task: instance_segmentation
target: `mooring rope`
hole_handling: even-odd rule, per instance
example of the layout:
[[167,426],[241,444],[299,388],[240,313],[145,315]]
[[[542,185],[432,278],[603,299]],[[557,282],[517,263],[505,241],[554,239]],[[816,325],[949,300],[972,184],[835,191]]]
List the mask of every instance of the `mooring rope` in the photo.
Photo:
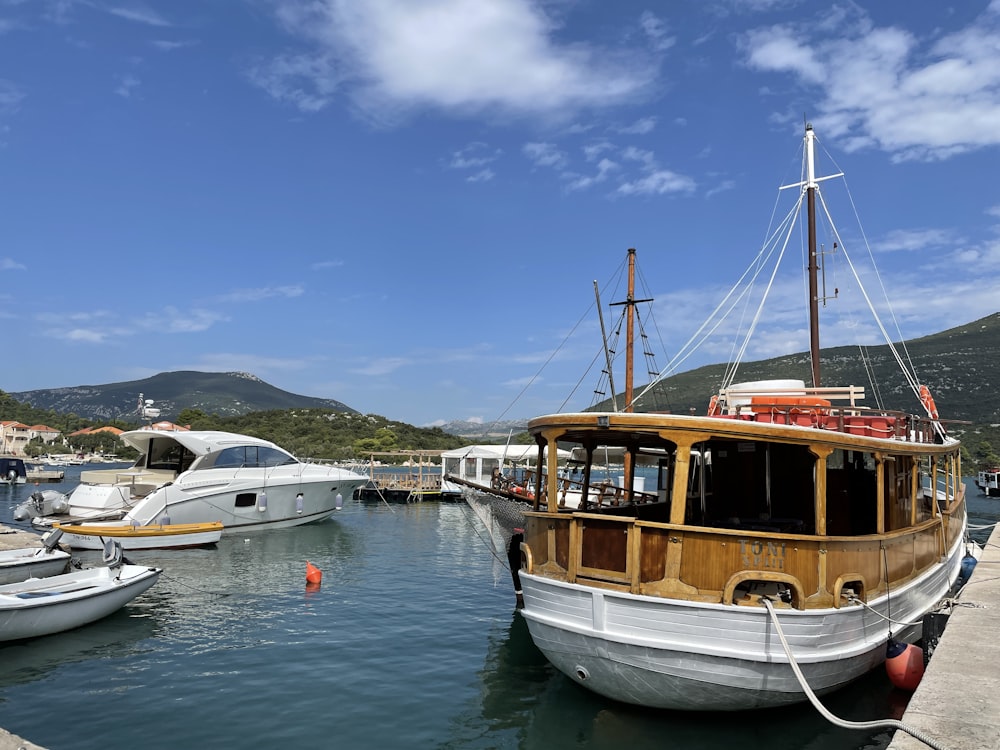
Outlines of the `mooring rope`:
[[900,721],[892,719],[858,722],[841,719],[829,711],[821,702],[809,686],[794,657],[782,629],[776,613],[770,600],[766,597],[761,597],[761,601],[767,609],[783,647],[792,669],[803,691],[813,705],[821,715],[836,726],[847,729],[872,730],[876,729],[891,728],[902,730],[935,750],[945,750],[945,747],[915,728],[909,727]]

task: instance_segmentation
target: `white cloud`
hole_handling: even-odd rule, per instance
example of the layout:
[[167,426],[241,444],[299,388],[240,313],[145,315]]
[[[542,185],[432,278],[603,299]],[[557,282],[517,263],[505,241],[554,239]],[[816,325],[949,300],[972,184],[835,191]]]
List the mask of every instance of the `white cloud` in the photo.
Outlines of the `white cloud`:
[[896,251],[912,251],[932,247],[952,246],[960,242],[947,232],[939,229],[920,229],[918,230],[895,230],[890,232],[881,240],[875,243],[875,249],[885,252]]
[[559,169],[564,167],[567,162],[567,157],[555,144],[543,142],[531,142],[525,144],[522,148],[523,153],[537,166],[547,167],[551,167]]
[[140,85],[141,81],[130,73],[119,77],[119,85],[113,90],[116,94],[124,98],[130,98],[134,89],[135,89]]
[[617,192],[623,195],[646,195],[685,192],[692,192],[695,188],[695,182],[690,178],[668,170],[656,170],[636,180],[623,183],[618,187]]
[[607,178],[608,174],[618,168],[618,164],[606,158],[602,158],[597,165],[597,174],[590,176],[579,176],[568,174],[563,176],[570,180],[567,186],[568,190],[572,191],[585,189],[602,182]]
[[151,42],[151,44],[162,51],[169,52],[174,50],[196,45],[198,41],[181,41],[159,40],[155,40]]
[[139,6],[138,5],[131,7],[116,7],[108,8],[109,13],[123,19],[147,25],[159,27],[164,27],[171,26],[172,24],[150,8]]
[[487,168],[479,171],[465,178],[467,182],[484,182],[492,180],[495,174],[491,169]]
[[651,12],[647,11],[642,14],[640,20],[640,24],[644,32],[655,50],[660,51],[664,51],[674,46],[676,42],[676,37],[669,35],[667,26],[664,21]]
[[[429,107],[461,115],[488,110],[516,116],[566,117],[583,108],[607,108],[642,97],[656,76],[656,62],[630,49],[606,49],[588,43],[562,44],[554,36],[559,27],[539,3],[528,0],[388,0],[279,0],[275,9],[285,28],[316,46],[311,58],[336,60],[338,65],[298,66],[298,71],[283,72],[287,65],[257,67],[250,79],[277,98],[295,103],[296,99],[283,93],[287,87],[300,88],[303,75],[312,79],[309,88],[331,90],[349,80],[351,99],[362,113],[377,121],[392,122],[410,110]],[[294,83],[283,83],[286,76]]]
[[283,285],[285,286],[236,289],[220,298],[225,302],[253,302],[276,297],[292,298],[301,296],[305,291],[301,285]]
[[303,112],[317,112],[326,107],[332,99],[340,80],[334,62],[325,55],[281,55],[270,61],[251,67],[246,74],[249,80],[278,101],[291,104]]
[[11,270],[27,270],[27,267],[23,264],[8,257],[0,258],[0,270],[6,271]]
[[619,128],[618,132],[624,134],[643,135],[652,132],[655,128],[657,120],[656,116],[650,116],[640,119],[628,126]]
[[1000,46],[995,42],[1000,34],[1000,3],[994,2],[967,27],[929,43],[897,27],[874,27],[869,17],[857,6],[840,7],[826,15],[823,33],[812,37],[816,24],[767,27],[748,32],[741,40],[747,66],[765,72],[791,74],[811,95],[818,88],[820,96],[817,114],[809,117],[827,137],[842,138],[845,149],[879,148],[890,153],[894,160],[937,160],[984,147],[1000,145]]
[[365,365],[357,368],[352,368],[351,372],[362,375],[375,376],[380,376],[387,375],[406,365],[410,364],[410,359],[402,357],[387,357],[381,358],[373,359]]
[[8,114],[16,112],[21,102],[25,98],[25,94],[13,83],[4,79],[0,79],[0,114]]

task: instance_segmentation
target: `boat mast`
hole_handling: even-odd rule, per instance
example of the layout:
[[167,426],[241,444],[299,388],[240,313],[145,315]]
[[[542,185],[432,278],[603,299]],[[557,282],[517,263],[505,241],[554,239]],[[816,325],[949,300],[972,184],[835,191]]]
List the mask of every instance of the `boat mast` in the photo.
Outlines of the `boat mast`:
[[611,306],[627,305],[626,330],[625,383],[625,412],[630,413],[634,411],[633,406],[634,352],[635,306],[640,303],[653,302],[652,298],[636,300],[634,295],[635,291],[635,260],[636,252],[635,248],[628,248],[628,284],[627,299],[622,302],[611,303]]
[[807,172],[806,179],[808,235],[809,312],[810,328],[810,352],[813,387],[820,388],[820,352],[818,310],[819,293],[818,288],[818,268],[816,234],[815,197],[817,186],[815,175],[814,148],[814,133],[811,124],[807,123],[805,133],[806,164]]
[[635,248],[628,248],[628,285],[627,298],[628,310],[626,330],[626,360],[625,383],[625,411],[629,413],[633,412],[633,386],[634,368],[633,364],[634,348],[634,310],[635,306],[634,293]]

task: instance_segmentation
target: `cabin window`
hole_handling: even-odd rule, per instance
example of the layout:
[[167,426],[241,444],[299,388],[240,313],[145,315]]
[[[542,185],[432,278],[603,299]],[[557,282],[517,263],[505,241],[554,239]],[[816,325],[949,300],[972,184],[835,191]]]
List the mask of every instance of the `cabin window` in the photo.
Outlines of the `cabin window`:
[[886,456],[884,462],[885,530],[891,531],[909,527],[911,519],[912,497],[911,481],[912,477],[912,459],[907,456]]
[[153,469],[167,470],[179,472],[187,468],[195,458],[193,454],[177,442],[171,439],[164,439],[154,438],[150,441],[147,455],[146,468]]
[[877,476],[874,455],[868,452],[835,449],[827,459],[827,534],[835,536],[863,535],[877,533]]
[[257,493],[238,493],[235,499],[235,507],[240,508],[256,506],[257,500]]
[[496,487],[500,485],[499,479],[502,473],[499,460],[494,458],[483,458],[482,461],[481,475],[480,479],[484,481],[488,479],[492,482],[496,481]]
[[271,467],[295,462],[294,458],[283,451],[264,446],[234,446],[205,456],[199,465],[199,469],[203,470],[211,468],[232,468]]
[[693,447],[689,473],[686,522],[701,525],[790,533],[815,533],[815,456],[804,446],[774,442],[721,439],[713,439]]

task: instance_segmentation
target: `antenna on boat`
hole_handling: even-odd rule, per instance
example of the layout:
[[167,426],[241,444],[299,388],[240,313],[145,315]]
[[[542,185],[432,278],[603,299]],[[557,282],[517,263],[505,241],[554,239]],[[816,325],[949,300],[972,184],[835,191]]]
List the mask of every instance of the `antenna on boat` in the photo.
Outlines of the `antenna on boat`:
[[160,416],[160,409],[153,406],[155,400],[149,399],[144,399],[144,394],[139,393],[138,409],[140,420],[144,420],[148,419],[151,425],[153,419]]

